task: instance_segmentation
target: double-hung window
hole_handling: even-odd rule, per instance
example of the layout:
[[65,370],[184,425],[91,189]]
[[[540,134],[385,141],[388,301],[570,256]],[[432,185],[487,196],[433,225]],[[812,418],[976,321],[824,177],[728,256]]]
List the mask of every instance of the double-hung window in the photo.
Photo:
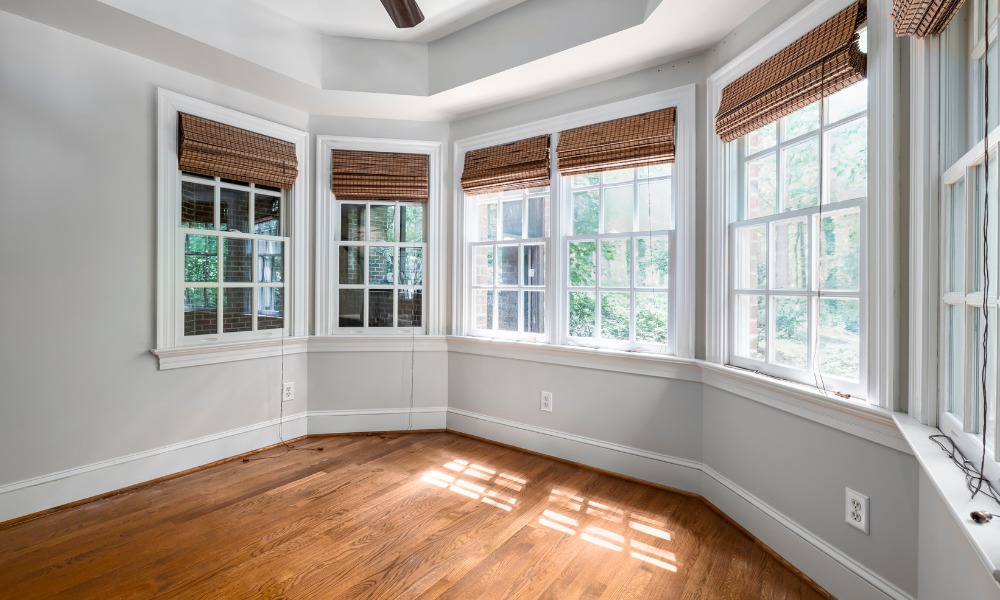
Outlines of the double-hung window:
[[[306,238],[296,233],[304,230],[306,187],[301,171],[308,137],[306,133],[171,92],[159,90],[157,350],[161,369],[243,358],[243,350],[258,356],[273,351],[268,344],[248,346],[243,343],[305,335]],[[229,342],[242,344],[237,350]]]
[[[968,458],[981,453],[983,433],[992,464],[987,463],[987,471],[1000,471],[996,465],[998,438],[996,423],[998,374],[997,364],[998,342],[997,329],[998,283],[998,177],[997,146],[1000,135],[997,106],[1000,75],[997,38],[997,0],[967,2],[944,32],[940,44],[942,53],[940,134],[941,144],[941,256],[939,424],[943,432],[962,432],[956,441]],[[984,115],[984,95],[988,93],[990,114]],[[988,193],[985,178],[987,149],[989,174]],[[989,86],[985,80],[985,65],[989,65]],[[987,414],[983,419],[984,402]]]
[[865,8],[857,2],[723,89],[716,130],[726,143],[729,174],[728,343],[730,364],[864,399],[867,387],[867,358],[866,229],[868,221],[868,87],[865,78]]

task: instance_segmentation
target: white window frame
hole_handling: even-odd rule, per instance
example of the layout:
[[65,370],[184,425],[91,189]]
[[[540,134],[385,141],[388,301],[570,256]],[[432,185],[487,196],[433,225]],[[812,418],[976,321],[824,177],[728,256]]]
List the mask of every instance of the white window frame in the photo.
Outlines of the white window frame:
[[568,287],[563,273],[568,269],[563,208],[567,186],[559,174],[555,149],[560,131],[675,106],[677,113],[675,136],[676,159],[673,167],[675,236],[671,259],[673,299],[670,309],[676,324],[671,332],[673,357],[694,358],[695,266],[695,232],[696,98],[695,85],[692,84],[457,141],[454,145],[453,230],[454,250],[452,257],[455,297],[452,313],[455,335],[472,337],[473,308],[470,281],[472,260],[469,229],[469,201],[460,186],[465,154],[470,151],[547,134],[551,135],[552,174],[550,182],[550,225],[546,261],[546,333],[532,340],[552,346],[576,346],[568,339]]
[[[160,369],[237,360],[252,357],[276,355],[289,337],[297,343],[308,334],[308,301],[307,297],[309,265],[308,202],[309,161],[307,156],[308,136],[306,132],[160,88],[157,93],[157,330],[155,354],[160,358]],[[178,166],[178,115],[181,111],[190,114],[293,143],[299,167],[298,175],[291,188],[283,191],[283,234],[289,239],[285,249],[284,297],[285,319],[284,328],[233,334],[183,336],[183,236],[180,225],[181,172]]]
[[[861,350],[862,357],[867,356],[867,380],[863,389],[867,404],[890,410],[898,409],[901,402],[896,387],[896,319],[895,292],[897,251],[895,228],[897,208],[896,187],[892,176],[897,167],[894,146],[898,125],[892,117],[895,103],[895,39],[890,18],[891,0],[870,0],[868,8],[869,154],[869,188],[867,226],[863,241],[867,250],[866,274],[863,287],[867,286],[867,347]],[[708,141],[709,176],[708,181],[706,269],[706,361],[722,365],[730,364],[730,255],[729,224],[733,221],[731,199],[738,185],[729,146],[712,132]],[[708,78],[707,112],[713,120],[719,108],[724,87],[789,45],[852,3],[852,0],[816,0]],[[832,403],[858,405],[858,400],[846,400],[810,386],[820,398]]]
[[[318,135],[316,143],[316,255],[315,290],[316,316],[315,335],[336,337],[351,336],[438,336],[444,334],[444,298],[447,248],[444,236],[447,214],[438,182],[443,181],[443,142]],[[345,150],[426,154],[429,158],[429,198],[424,210],[425,232],[424,243],[401,245],[424,248],[423,319],[422,327],[340,327],[338,312],[339,290],[339,271],[338,248],[340,204],[360,204],[362,201],[336,201],[330,185],[332,178],[332,154],[333,150]],[[397,204],[387,201],[364,201],[365,204]],[[386,245],[366,240],[365,244]]]

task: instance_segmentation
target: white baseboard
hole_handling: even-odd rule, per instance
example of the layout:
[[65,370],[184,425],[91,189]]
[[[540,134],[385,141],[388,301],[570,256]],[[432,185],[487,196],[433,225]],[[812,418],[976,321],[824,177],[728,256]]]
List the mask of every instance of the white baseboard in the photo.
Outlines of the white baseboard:
[[[268,421],[166,446],[0,486],[0,522],[114,491],[278,443],[278,418]],[[306,413],[286,417],[282,420],[281,433],[283,439],[292,439],[306,434]]]
[[777,510],[702,462],[665,455],[453,408],[449,408],[447,417],[448,429],[476,436],[700,495],[717,507],[780,555],[836,597],[863,600],[913,600],[912,596],[832,546]]
[[445,429],[448,409],[444,407],[427,407],[420,408],[400,408],[312,411],[308,412],[308,434],[313,435],[348,433],[416,430]]

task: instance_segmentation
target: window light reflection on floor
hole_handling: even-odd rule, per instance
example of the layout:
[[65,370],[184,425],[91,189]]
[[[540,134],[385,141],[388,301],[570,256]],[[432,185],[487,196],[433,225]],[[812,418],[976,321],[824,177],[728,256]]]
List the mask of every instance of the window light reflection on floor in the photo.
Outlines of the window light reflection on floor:
[[500,472],[494,469],[459,459],[454,459],[441,467],[446,471],[434,470],[423,473],[422,480],[441,488],[446,489],[466,497],[477,500],[509,513],[517,502],[516,494],[524,490],[527,480],[515,474]]

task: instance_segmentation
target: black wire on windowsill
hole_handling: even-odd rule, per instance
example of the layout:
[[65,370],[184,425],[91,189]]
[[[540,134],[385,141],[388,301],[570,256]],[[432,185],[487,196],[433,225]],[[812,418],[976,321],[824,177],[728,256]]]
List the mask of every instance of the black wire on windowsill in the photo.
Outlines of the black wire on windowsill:
[[984,476],[974,463],[966,459],[949,436],[942,434],[929,436],[930,440],[937,444],[953,461],[965,475],[967,488],[974,498],[978,493],[982,493],[1000,504],[1000,494]]

